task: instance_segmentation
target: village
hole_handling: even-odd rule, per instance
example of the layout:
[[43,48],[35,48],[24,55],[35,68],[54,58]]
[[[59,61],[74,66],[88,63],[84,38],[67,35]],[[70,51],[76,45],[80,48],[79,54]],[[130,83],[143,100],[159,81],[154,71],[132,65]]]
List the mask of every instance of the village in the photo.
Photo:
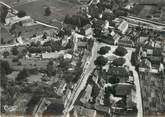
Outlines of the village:
[[[1,30],[2,34],[0,42],[0,66],[1,85],[0,89],[1,95],[1,112],[3,117],[15,116],[54,117],[146,117],[155,116],[164,117],[165,113],[165,45],[165,2],[161,0],[158,2],[146,0],[147,2],[132,0],[68,0],[64,1],[54,0],[50,0],[46,2],[42,0],[22,0],[13,2],[9,0],[1,0],[0,7],[2,11],[1,16]],[[149,10],[144,16],[144,10],[152,7],[151,11],[155,13],[152,17]],[[39,5],[35,14],[31,9],[37,9],[32,5]],[[141,8],[142,10],[137,12]]]

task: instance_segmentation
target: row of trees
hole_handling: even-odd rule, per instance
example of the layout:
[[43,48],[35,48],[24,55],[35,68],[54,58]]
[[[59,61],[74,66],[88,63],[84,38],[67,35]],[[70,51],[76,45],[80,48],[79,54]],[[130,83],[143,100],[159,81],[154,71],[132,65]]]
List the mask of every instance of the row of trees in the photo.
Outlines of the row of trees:
[[64,23],[67,24],[75,25],[76,26],[81,27],[85,26],[85,25],[90,23],[88,17],[83,15],[78,14],[80,15],[75,15],[71,16],[68,14],[67,14],[64,19]]

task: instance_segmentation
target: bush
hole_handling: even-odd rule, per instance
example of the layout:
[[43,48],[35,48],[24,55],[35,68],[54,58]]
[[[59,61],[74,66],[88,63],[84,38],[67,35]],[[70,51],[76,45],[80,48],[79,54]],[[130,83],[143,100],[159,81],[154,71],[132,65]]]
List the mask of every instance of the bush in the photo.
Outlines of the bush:
[[26,16],[26,12],[24,11],[19,11],[17,14],[18,17],[21,18],[25,16]]
[[118,58],[116,59],[111,63],[115,66],[121,66],[127,61],[123,58]]
[[98,52],[99,54],[103,55],[107,53],[111,50],[111,48],[107,46],[104,46],[103,48],[102,46]]
[[120,56],[124,56],[128,53],[127,49],[126,49],[123,47],[119,47],[121,46],[117,47],[117,48],[114,53],[115,55]]

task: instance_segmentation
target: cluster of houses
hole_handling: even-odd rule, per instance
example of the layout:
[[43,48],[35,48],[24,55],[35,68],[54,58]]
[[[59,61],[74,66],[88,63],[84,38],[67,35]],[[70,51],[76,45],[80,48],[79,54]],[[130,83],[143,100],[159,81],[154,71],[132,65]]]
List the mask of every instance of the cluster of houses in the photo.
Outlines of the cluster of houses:
[[[52,60],[56,61],[58,59],[62,57],[64,61],[65,60],[71,62],[68,71],[74,71],[76,64],[79,60],[76,59],[81,57],[81,67],[83,67],[88,59],[91,55],[91,50],[93,46],[95,39],[100,42],[106,43],[110,45],[121,46],[132,48],[140,45],[139,49],[136,49],[136,55],[138,62],[138,67],[140,72],[145,72],[147,71],[156,73],[160,73],[164,76],[165,68],[164,70],[165,60],[165,47],[162,43],[163,36],[159,32],[155,32],[150,29],[146,29],[139,27],[133,27],[129,25],[129,22],[121,18],[114,18],[114,20],[103,20],[103,14],[99,14],[99,18],[93,18],[91,22],[80,28],[74,25],[72,29],[66,28],[70,35],[66,34],[66,29],[62,29],[60,33],[55,30],[46,30],[32,36],[29,42],[27,50],[28,50],[27,54],[23,58],[19,59],[19,64],[13,64],[13,68],[17,68],[14,70],[21,70],[25,68],[30,69],[34,68],[46,70],[48,63]],[[111,116],[114,114],[126,114],[128,113],[134,115],[137,113],[136,90],[134,82],[134,76],[132,72],[126,67],[122,66],[118,67],[114,66],[108,66],[108,68],[101,76],[99,70],[95,69],[91,75],[84,89],[81,93],[75,104],[73,109],[70,113],[70,117],[79,117],[83,116],[88,117],[97,117],[100,113],[104,116]],[[33,115],[37,116],[46,115],[46,116],[52,114],[60,117],[63,116],[63,111],[66,104],[70,97],[75,84],[69,83],[62,79],[64,73],[61,72],[56,74],[52,80],[51,86],[54,92],[59,98],[47,98],[45,97],[40,99],[33,110]],[[35,25],[33,20],[28,16],[20,18],[14,16],[9,12],[6,18],[6,25],[12,25],[16,23],[21,21],[23,26],[30,26]],[[107,9],[103,10],[103,13],[113,14],[112,13],[111,9]],[[97,4],[102,0],[94,0],[93,4],[97,6]],[[22,39],[18,38],[18,42],[23,44]],[[91,15],[87,14],[90,20]]]

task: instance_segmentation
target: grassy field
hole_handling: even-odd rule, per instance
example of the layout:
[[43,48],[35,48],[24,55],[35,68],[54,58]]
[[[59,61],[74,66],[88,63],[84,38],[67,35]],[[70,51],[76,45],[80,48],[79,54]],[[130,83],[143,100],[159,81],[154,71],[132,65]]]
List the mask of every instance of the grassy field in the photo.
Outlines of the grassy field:
[[[18,5],[17,4],[14,8],[18,10],[22,10],[24,11],[34,19],[39,21],[53,25],[57,25],[58,23],[53,19],[56,19],[60,21],[64,21],[63,20],[66,14],[71,14],[69,15],[75,14],[80,6],[78,3],[76,4],[75,0],[38,0],[36,1],[31,2],[24,4]],[[45,10],[46,7],[50,7],[51,11],[51,15],[47,17],[48,16],[44,16]],[[72,1],[74,2],[71,2]]]
[[[14,39],[4,27],[1,27],[0,30],[0,34],[1,32],[0,37],[0,42],[2,38],[3,40],[7,45],[8,41],[9,43],[13,41],[11,40],[15,40]],[[1,42],[0,44],[1,46]]]

